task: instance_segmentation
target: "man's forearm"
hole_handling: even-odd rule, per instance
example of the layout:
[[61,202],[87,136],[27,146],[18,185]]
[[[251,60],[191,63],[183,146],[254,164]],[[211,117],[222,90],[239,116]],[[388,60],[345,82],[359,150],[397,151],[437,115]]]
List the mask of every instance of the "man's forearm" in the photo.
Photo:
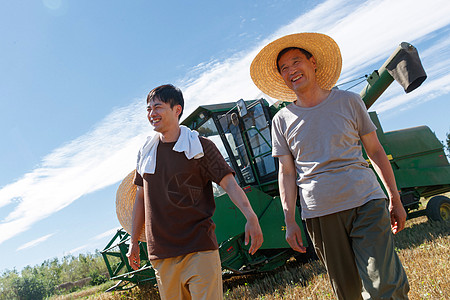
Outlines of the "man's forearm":
[[295,176],[283,174],[281,171],[279,174],[279,185],[281,202],[283,209],[283,213],[284,211],[286,226],[293,222],[295,222],[295,214],[296,206],[297,190]]
[[240,210],[243,214],[247,220],[245,227],[245,245],[247,245],[251,238],[251,245],[249,249],[249,253],[253,255],[260,247],[263,242],[263,237],[258,218],[253,210],[249,201],[242,189],[239,186],[231,173],[228,174],[221,180],[220,185],[227,193],[231,200]]
[[369,157],[376,172],[385,186],[387,192],[390,199],[394,199],[396,200],[398,193],[397,187],[394,174],[392,168],[388,159],[385,152],[380,150],[370,155]]
[[136,194],[135,202],[133,207],[132,222],[131,242],[133,243],[137,243],[139,238],[140,237],[143,226],[145,223],[144,199],[143,191],[142,187],[138,187]]
[[382,181],[385,187],[389,197],[390,203],[389,208],[391,223],[391,231],[395,234],[403,230],[407,216],[407,214],[404,208],[396,185],[395,178],[392,168],[388,159],[385,153],[381,146],[379,151],[373,151],[368,154],[374,168],[377,173]]
[[231,174],[227,175],[232,177],[225,177],[221,183],[222,188],[224,188],[230,199],[238,208],[243,214],[247,220],[257,221],[257,217],[253,210],[249,201],[242,189],[237,184]]
[[374,169],[383,183],[390,199],[395,202],[395,204],[401,203],[397,188],[393,171],[391,165],[381,144],[379,141],[375,131],[374,131],[361,137],[361,140]]
[[286,226],[288,226],[295,223],[296,200],[297,198],[297,188],[296,181],[297,175],[295,167],[294,158],[290,155],[278,156],[279,160],[279,171],[278,176],[280,196],[281,202],[283,209],[285,220]]

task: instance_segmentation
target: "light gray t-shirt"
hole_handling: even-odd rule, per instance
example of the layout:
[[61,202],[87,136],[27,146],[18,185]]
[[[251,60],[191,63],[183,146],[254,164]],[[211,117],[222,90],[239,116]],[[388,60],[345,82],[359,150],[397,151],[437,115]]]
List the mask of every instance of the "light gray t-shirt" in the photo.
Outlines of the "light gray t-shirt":
[[295,164],[298,175],[297,182],[301,202],[303,219],[318,217],[361,206],[370,200],[386,197],[379,184],[374,173],[362,155],[362,149],[360,143],[360,137],[377,129],[371,120],[360,96],[351,92],[333,89],[327,99],[316,106],[308,108],[300,107],[293,103],[282,109],[274,116],[272,131],[272,156],[290,155],[294,157]]

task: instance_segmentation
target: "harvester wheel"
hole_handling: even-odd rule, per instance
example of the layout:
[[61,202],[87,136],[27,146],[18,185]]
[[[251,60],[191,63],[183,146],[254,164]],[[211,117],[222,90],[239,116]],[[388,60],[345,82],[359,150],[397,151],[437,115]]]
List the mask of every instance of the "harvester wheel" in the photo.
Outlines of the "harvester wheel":
[[428,203],[426,207],[426,214],[429,220],[436,221],[450,221],[450,199],[447,197],[442,195],[438,195],[431,198]]

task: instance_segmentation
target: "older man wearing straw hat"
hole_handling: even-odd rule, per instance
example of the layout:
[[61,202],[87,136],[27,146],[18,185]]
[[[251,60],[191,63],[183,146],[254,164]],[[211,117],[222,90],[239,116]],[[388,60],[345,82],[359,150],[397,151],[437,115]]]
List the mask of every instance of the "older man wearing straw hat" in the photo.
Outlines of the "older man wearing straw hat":
[[[295,220],[297,185],[301,205],[302,215],[319,257],[326,266],[334,292],[339,299],[407,299],[409,287],[406,275],[399,259],[394,250],[393,235],[404,228],[406,213],[402,205],[390,164],[376,134],[376,130],[359,95],[351,92],[332,89],[340,75],[342,61],[339,47],[331,37],[318,33],[299,33],[285,36],[272,42],[262,49],[253,61],[250,70],[253,81],[264,93],[279,100],[293,102],[278,112],[273,119],[272,130],[273,156],[279,157],[279,182],[280,194],[285,216],[287,241],[294,250],[304,252],[300,229]],[[360,141],[385,187],[389,197],[388,210],[386,197],[369,165],[363,157]]]
[[138,269],[140,265],[139,247],[138,242],[141,232],[145,231],[149,258],[155,272],[161,299],[223,299],[221,268],[217,241],[214,231],[215,226],[211,218],[215,209],[212,182],[216,182],[226,191],[233,202],[241,211],[247,220],[245,227],[245,245],[251,240],[249,253],[254,254],[264,241],[258,219],[245,194],[235,181],[232,170],[228,165],[213,142],[184,126],[179,125],[178,121],[183,111],[184,101],[181,91],[172,85],[163,85],[152,90],[147,97],[148,118],[156,134],[150,137],[139,151],[136,170],[133,182],[138,186],[133,209],[130,247],[127,255],[131,268]]

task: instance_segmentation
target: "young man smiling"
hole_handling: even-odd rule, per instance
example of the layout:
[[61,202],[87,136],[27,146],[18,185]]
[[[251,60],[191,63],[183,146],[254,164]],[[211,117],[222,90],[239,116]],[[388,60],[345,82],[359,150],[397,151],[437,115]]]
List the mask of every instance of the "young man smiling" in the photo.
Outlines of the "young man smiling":
[[243,191],[235,181],[232,170],[225,161],[214,143],[186,127],[178,124],[183,111],[184,101],[181,91],[172,85],[163,85],[152,90],[147,97],[148,119],[156,134],[148,139],[139,152],[134,182],[138,186],[133,210],[131,239],[129,251],[127,255],[131,267],[138,270],[140,263],[138,240],[144,223],[149,258],[155,271],[161,298],[166,299],[223,299],[221,267],[216,237],[214,231],[215,226],[211,218],[215,209],[212,182],[216,182],[226,191],[233,202],[241,211],[247,219],[245,227],[245,243],[251,242],[249,253],[254,254],[264,241],[257,217]]
[[[326,266],[334,292],[339,299],[407,299],[409,287],[405,272],[394,250],[393,237],[391,231],[395,234],[404,228],[406,213],[402,205],[390,164],[376,134],[376,130],[359,95],[350,92],[332,89],[339,77],[342,63],[339,47],[329,36],[317,33],[299,33],[283,37],[269,44],[260,51],[253,61],[250,70],[253,81],[267,95],[280,100],[293,102],[281,110],[274,116],[272,124],[272,155],[279,158],[279,183],[280,195],[285,215],[287,241],[294,250],[304,252],[300,229],[295,220],[297,185],[302,211],[302,215],[319,257]],[[363,157],[360,143],[362,143],[389,196],[389,212],[386,208],[386,198],[374,174]]]

